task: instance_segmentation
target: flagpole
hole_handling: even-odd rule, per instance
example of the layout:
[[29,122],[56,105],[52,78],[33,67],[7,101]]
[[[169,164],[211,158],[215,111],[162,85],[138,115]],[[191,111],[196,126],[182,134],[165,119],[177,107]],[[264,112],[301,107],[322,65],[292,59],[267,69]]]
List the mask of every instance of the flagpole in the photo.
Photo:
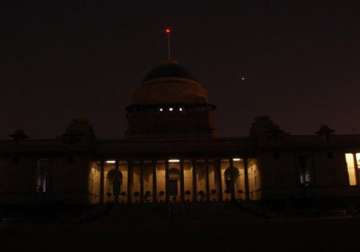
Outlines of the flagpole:
[[172,55],[171,54],[171,33],[169,33],[168,36],[168,60],[171,60]]
[[172,43],[171,38],[172,29],[171,27],[167,27],[166,29],[165,27],[165,32],[167,37],[168,51],[168,60],[170,61],[172,57],[172,52],[171,41]]

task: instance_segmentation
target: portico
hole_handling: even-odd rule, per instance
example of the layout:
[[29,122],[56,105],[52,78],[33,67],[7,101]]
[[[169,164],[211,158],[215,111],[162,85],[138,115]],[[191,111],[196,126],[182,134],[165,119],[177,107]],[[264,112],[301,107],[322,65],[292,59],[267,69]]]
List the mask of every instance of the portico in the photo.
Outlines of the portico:
[[184,202],[215,202],[241,200],[258,200],[261,196],[261,188],[260,175],[256,159],[234,157],[232,158],[202,158],[196,159],[178,158],[174,158],[150,160],[138,160],[110,159],[91,162],[91,171],[89,174],[89,190],[93,203],[107,203],[118,202],[123,204],[144,203],[173,202],[179,203]]

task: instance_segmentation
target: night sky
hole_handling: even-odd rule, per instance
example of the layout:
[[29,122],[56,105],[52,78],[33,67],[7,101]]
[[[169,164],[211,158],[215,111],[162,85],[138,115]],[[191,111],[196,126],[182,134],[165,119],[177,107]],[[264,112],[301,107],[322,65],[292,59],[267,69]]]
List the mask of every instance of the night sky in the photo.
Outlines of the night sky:
[[[54,4],[58,1],[27,1],[25,5],[15,1],[14,6],[2,6],[0,16],[0,77],[1,81],[0,104],[0,138],[5,138],[16,129],[21,128],[32,138],[53,138],[63,133],[67,125],[73,118],[86,117],[91,121],[99,138],[121,138],[126,128],[125,107],[129,104],[132,91],[140,85],[145,73],[166,57],[166,42],[162,30],[165,25],[173,25],[176,58],[192,72],[209,91],[209,101],[217,106],[216,123],[221,136],[246,136],[254,117],[267,114],[285,130],[294,134],[312,134],[323,124],[327,124],[339,133],[360,133],[360,103],[358,98],[360,93],[360,34],[354,6],[288,6],[286,1],[244,1],[236,6],[209,6],[202,3],[175,4],[170,1],[157,5],[151,1],[146,4],[138,2],[126,7],[122,1],[73,1],[69,4]],[[242,81],[244,74],[248,79]]]

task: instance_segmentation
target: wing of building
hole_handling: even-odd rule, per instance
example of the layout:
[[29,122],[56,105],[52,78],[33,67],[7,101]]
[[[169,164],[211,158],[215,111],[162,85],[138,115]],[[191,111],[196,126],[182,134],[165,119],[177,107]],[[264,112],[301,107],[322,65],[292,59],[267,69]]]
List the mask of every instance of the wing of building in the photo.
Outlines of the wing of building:
[[126,203],[167,202],[192,202],[291,199],[308,197],[319,198],[352,198],[360,196],[360,135],[335,135],[333,130],[325,126],[312,135],[292,135],[285,132],[268,117],[260,117],[256,118],[247,137],[239,138],[221,138],[217,136],[214,121],[216,106],[209,103],[207,91],[197,79],[183,67],[174,61],[166,61],[150,71],[139,88],[133,93],[132,102],[127,108],[128,127],[122,140],[104,140],[98,139],[89,121],[83,119],[73,120],[62,136],[49,140],[40,140],[28,139],[24,131],[17,131],[11,135],[12,140],[0,141],[0,203],[5,204],[30,203],[47,200],[72,204],[94,204],[112,202]]

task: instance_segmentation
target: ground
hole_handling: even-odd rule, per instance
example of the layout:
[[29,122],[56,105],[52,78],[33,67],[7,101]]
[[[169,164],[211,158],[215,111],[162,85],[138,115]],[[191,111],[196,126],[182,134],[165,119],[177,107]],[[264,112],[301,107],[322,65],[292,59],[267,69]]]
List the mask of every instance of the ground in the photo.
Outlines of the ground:
[[[204,205],[150,206],[109,206],[85,208],[62,208],[24,209],[12,209],[2,212],[3,217],[0,226],[1,244],[8,249],[27,249],[32,248],[60,251],[77,249],[95,251],[115,249],[120,250],[126,246],[130,246],[133,250],[154,248],[167,250],[182,249],[215,249],[219,251],[262,251],[266,250],[283,251],[344,251],[357,248],[360,225],[360,218],[357,212],[348,213],[339,209],[333,210],[319,215],[317,211],[301,210],[304,214],[294,214],[287,208],[288,215],[273,210],[259,211],[259,207],[233,204]],[[23,210],[29,213],[24,214]]]

